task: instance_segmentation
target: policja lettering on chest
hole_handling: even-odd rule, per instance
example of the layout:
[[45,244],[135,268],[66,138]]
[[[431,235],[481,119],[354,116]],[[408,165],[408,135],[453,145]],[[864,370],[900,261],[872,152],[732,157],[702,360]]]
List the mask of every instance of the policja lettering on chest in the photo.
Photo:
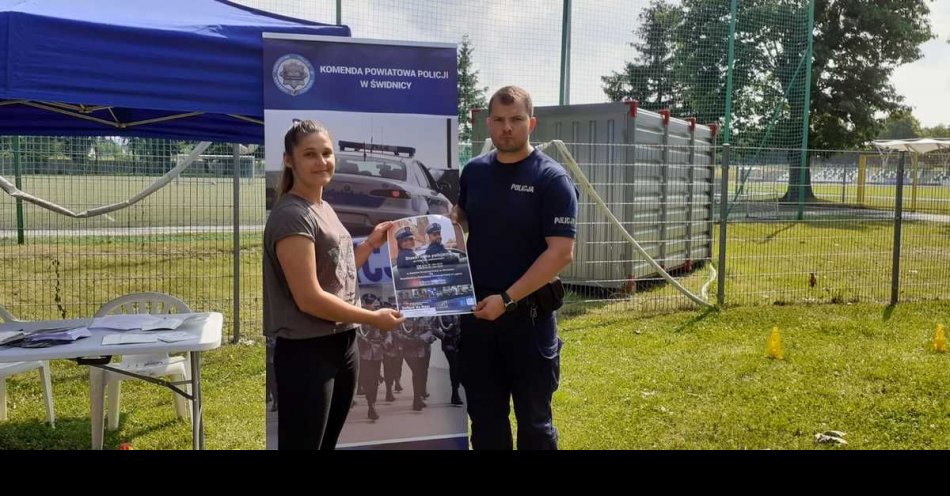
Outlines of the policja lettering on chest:
[[512,184],[510,190],[514,191],[526,193],[534,193],[534,185]]

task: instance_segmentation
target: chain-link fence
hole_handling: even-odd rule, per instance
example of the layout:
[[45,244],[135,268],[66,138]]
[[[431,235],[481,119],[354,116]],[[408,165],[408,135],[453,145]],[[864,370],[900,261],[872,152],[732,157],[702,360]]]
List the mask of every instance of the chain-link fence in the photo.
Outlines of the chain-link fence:
[[[862,152],[810,152],[811,196],[803,203],[785,198],[789,167],[781,160],[731,169],[724,211],[721,201],[722,149],[677,145],[607,145],[600,143],[567,143],[567,148],[607,207],[652,258],[688,290],[714,304],[717,299],[717,276],[723,280],[723,298],[726,304],[766,304],[882,302],[945,298],[950,286],[943,269],[950,260],[950,186],[940,157]],[[233,167],[207,168],[199,162],[162,189],[133,206],[105,216],[83,219],[67,217],[3,195],[0,199],[0,298],[11,311],[25,318],[72,318],[91,315],[104,301],[135,291],[160,291],[176,295],[197,309],[224,311],[233,324],[236,252],[242,335],[260,335],[261,287],[261,240],[264,198],[260,160],[253,157],[235,179]],[[64,153],[67,138],[3,138],[0,175],[19,184],[21,188],[77,212],[130,197],[172,166],[177,153],[194,144],[152,141],[152,154],[129,152],[130,143],[101,138],[80,159]],[[623,309],[663,311],[696,306],[683,294],[667,282],[609,221],[587,193],[582,193],[576,264],[565,275],[574,291],[573,302],[620,304]],[[235,190],[238,194],[239,250],[234,250]],[[726,211],[726,243],[721,243],[720,216]],[[224,157],[224,153],[203,155],[204,163]],[[899,191],[902,205],[900,217],[895,212]]]
[[[234,273],[240,273],[242,315],[253,327],[260,327],[260,235],[263,225],[263,160],[254,154],[238,156],[238,173],[235,177],[233,147],[229,144],[214,144],[199,159],[166,186],[132,206],[104,215],[86,218],[69,217],[2,194],[0,203],[0,302],[16,315],[24,319],[75,318],[91,316],[102,303],[127,293],[142,291],[160,291],[180,297],[197,311],[226,310],[232,316]],[[121,202],[137,194],[182,160],[196,143],[179,141],[73,137],[5,137],[0,140],[0,175],[24,191],[78,213],[96,207]],[[240,219],[240,271],[235,271],[234,214]]]
[[[950,257],[950,155],[904,155],[863,152],[804,151],[807,108],[810,17],[808,0],[657,0],[525,1],[515,7],[503,1],[463,2],[372,0],[239,0],[244,5],[313,21],[349,24],[354,37],[449,42],[471,39],[473,65],[484,88],[514,83],[529,89],[538,105],[636,99],[640,107],[719,126],[705,162],[666,159],[689,156],[689,146],[661,142],[637,148],[562,135],[581,167],[628,232],[688,290],[716,301],[715,267],[728,304],[778,304],[804,302],[891,301],[897,259],[900,299],[943,298],[948,285],[939,269]],[[177,295],[198,310],[223,310],[231,324],[237,293],[243,335],[260,335],[261,287],[261,241],[264,195],[259,149],[235,156],[232,144],[214,144],[176,180],[134,206],[104,216],[76,220],[0,194],[0,302],[25,319],[89,316],[106,300],[133,291],[162,291]],[[77,212],[129,198],[181,161],[195,143],[159,140],[73,137],[4,137],[0,143],[0,174],[23,189]],[[621,301],[630,308],[667,310],[695,305],[659,276],[583,197],[578,242],[585,265],[599,268],[575,279],[575,301]],[[460,145],[461,163],[480,152],[482,143]],[[727,188],[722,195],[723,165],[728,165]],[[724,240],[717,219],[727,218]],[[902,215],[894,211],[899,191]]]
[[[950,262],[950,252],[944,248],[950,239],[950,186],[937,156],[877,152],[809,151],[809,180],[801,184],[785,164],[764,163],[734,168],[733,174],[744,179],[730,183],[726,246],[726,301],[739,304],[780,304],[819,302],[842,303],[866,301],[887,303],[898,300],[943,298],[950,285],[942,268]],[[785,193],[804,183],[802,196],[787,197]]]

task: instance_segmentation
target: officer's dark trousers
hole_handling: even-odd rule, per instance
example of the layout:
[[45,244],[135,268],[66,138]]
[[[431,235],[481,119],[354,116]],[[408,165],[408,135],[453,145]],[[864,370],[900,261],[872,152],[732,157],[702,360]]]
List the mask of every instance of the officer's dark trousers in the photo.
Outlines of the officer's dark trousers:
[[464,315],[461,321],[461,340],[459,350],[462,384],[466,390],[467,408],[472,424],[471,444],[474,449],[512,449],[512,436],[509,418],[509,396],[514,404],[517,425],[517,449],[557,449],[557,430],[553,425],[551,405],[552,396],[558,386],[560,370],[560,341],[557,336],[556,320],[553,313],[540,314],[532,321],[528,308],[519,307],[513,314],[505,314],[491,322]]
[[424,356],[417,357],[415,356],[406,356],[405,359],[411,371],[412,375],[413,397],[418,399],[422,399],[422,395],[425,394],[428,371],[426,365],[426,360]]
[[424,383],[423,390],[423,394],[427,393],[427,383],[428,371],[430,367],[431,359],[431,345],[426,346],[425,353],[425,375],[426,379]]
[[443,352],[449,365],[449,370],[451,386],[453,391],[457,390],[460,384],[458,356],[458,352],[454,350],[450,351],[446,351],[443,347]]
[[391,392],[394,383],[400,381],[402,364],[403,362],[403,358],[400,354],[399,356],[385,356],[383,361],[384,377],[387,392]]
[[278,449],[334,449],[350,408],[354,396],[359,368],[359,358],[356,343],[356,332],[350,331],[324,337],[300,340],[277,338],[274,362],[280,406],[278,412]]
[[360,359],[359,378],[359,382],[368,405],[372,406],[376,404],[380,374],[380,370],[382,365],[382,360],[368,360]]

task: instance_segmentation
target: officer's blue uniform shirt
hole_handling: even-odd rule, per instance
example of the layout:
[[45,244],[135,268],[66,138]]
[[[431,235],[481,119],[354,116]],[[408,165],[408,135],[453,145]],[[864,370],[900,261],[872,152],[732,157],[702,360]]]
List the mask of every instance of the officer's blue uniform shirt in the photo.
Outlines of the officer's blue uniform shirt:
[[545,237],[555,236],[575,238],[579,194],[568,174],[561,165],[537,149],[518,163],[502,164],[496,160],[496,151],[474,158],[464,167],[460,180],[459,204],[466,214],[469,226],[468,253],[474,284],[478,291],[503,292],[523,275],[547,247]]
[[400,249],[397,255],[397,267],[404,268],[411,268],[416,266],[416,258],[417,256],[414,251],[407,249]]
[[447,253],[448,251],[443,244],[439,243],[433,243],[435,242],[429,244],[425,252],[426,255],[431,255],[443,253]]

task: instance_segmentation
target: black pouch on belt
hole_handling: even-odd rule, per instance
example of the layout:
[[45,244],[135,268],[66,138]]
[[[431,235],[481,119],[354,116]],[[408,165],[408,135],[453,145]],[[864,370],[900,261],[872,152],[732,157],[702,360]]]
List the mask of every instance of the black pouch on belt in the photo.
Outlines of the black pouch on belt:
[[552,282],[548,283],[537,290],[529,297],[529,301],[533,300],[533,303],[543,312],[552,312],[563,306],[563,301],[565,293],[565,288],[560,278],[555,278]]

